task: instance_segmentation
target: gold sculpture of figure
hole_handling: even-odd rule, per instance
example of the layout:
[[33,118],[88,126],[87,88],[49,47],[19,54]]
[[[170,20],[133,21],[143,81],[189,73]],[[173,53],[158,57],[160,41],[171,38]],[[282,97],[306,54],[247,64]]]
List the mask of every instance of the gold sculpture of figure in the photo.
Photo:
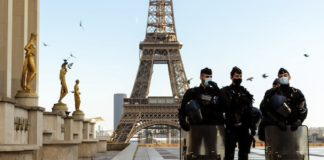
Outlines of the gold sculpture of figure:
[[81,104],[80,96],[81,92],[80,94],[79,89],[78,83],[79,85],[79,80],[78,79],[75,81],[76,83],[74,87],[74,91],[75,105],[75,110],[78,111],[82,111],[78,108],[80,108],[80,102]]
[[[24,48],[26,52],[25,54],[25,58],[23,68],[22,76],[21,80],[21,84],[22,90],[25,90],[29,91],[31,93],[37,93],[29,87],[32,81],[36,74],[36,69],[34,61],[35,51],[36,48],[34,43],[35,39],[36,41],[37,35],[36,33],[32,33],[28,43]],[[24,92],[26,91],[22,91]]]
[[67,72],[67,70],[66,65],[69,64],[65,61],[62,65],[62,67],[60,71],[60,75],[61,87],[60,98],[58,102],[61,103],[62,99],[65,97],[68,92],[68,90],[65,79],[65,76]]

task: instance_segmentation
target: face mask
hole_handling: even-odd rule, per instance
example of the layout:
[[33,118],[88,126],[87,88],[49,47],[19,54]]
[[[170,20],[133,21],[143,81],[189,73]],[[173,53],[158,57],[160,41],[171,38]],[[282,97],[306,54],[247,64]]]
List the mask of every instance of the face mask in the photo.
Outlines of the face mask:
[[211,79],[213,78],[205,78],[204,83],[205,86],[209,86],[208,82],[213,80]]
[[283,85],[288,85],[289,83],[288,77],[283,77],[279,79],[280,84]]
[[236,85],[240,85],[242,81],[242,79],[234,79],[233,81]]

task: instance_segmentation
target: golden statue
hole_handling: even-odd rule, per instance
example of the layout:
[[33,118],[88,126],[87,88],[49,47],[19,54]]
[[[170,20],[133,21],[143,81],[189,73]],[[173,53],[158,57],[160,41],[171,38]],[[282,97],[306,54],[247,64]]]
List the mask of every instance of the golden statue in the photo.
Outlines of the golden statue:
[[62,103],[61,100],[65,97],[68,92],[68,90],[65,79],[65,76],[67,72],[67,68],[66,67],[68,63],[65,61],[62,65],[62,67],[60,71],[60,75],[61,87],[60,98],[58,102],[61,103]]
[[34,42],[36,39],[37,38],[37,34],[36,33],[32,33],[28,43],[24,48],[26,52],[25,54],[25,58],[24,62],[22,75],[21,82],[22,91],[18,91],[21,93],[37,93],[29,87],[32,81],[36,74],[36,69],[34,61],[35,51],[36,48]]
[[79,81],[77,78],[76,83],[74,87],[74,91],[75,105],[75,110],[78,111],[82,111],[78,108],[80,108],[80,102],[81,104],[80,96],[81,92],[80,94],[79,89],[78,83],[79,85]]

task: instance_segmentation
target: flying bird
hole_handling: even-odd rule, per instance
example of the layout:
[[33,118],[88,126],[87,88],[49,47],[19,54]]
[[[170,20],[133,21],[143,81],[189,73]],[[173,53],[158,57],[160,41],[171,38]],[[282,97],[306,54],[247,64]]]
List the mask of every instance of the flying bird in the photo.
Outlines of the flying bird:
[[69,92],[74,93],[74,91],[71,91]]
[[44,47],[45,46],[47,46],[49,45],[43,42]]
[[265,74],[267,73],[264,74],[263,75],[262,74],[263,78],[267,78],[269,76]]
[[71,53],[70,52],[70,56],[74,58],[77,58]]
[[309,57],[309,55],[308,54],[304,54],[305,57]]
[[64,63],[68,63],[68,61],[70,57],[66,58],[68,59],[63,59]]
[[84,31],[83,25],[82,27],[82,22],[81,20],[79,25]]
[[64,63],[69,63],[66,61],[68,61],[70,57],[67,59],[63,59]]
[[190,81],[194,78],[190,78],[187,82],[189,85],[190,83]]
[[251,77],[246,80],[248,81],[252,81],[253,77]]
[[73,64],[74,63],[70,63],[67,65],[70,70],[71,68]]

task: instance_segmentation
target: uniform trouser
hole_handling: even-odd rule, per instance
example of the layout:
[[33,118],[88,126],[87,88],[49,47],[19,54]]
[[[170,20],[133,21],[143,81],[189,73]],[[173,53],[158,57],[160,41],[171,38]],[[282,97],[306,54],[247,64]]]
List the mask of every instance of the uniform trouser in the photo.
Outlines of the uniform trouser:
[[238,146],[239,150],[238,154],[239,160],[248,160],[248,155],[250,152],[251,145],[252,141],[252,138],[249,132],[249,128],[240,126],[242,127],[236,127],[232,129],[226,130],[226,135],[225,154],[225,159],[228,160],[234,160],[234,156],[235,152],[236,144],[238,141]]
[[[217,133],[216,131],[216,127],[210,127],[206,135],[206,130],[196,130],[191,132],[196,134],[193,135],[198,135],[191,140],[194,148],[193,149],[193,153],[197,154],[206,155],[210,155],[214,154],[211,152],[214,151],[215,153],[216,149],[215,144],[217,144],[216,137],[218,135],[214,134],[207,134],[210,133]],[[205,152],[206,153],[200,153],[201,147],[203,147]],[[204,144],[204,146],[201,145]]]
[[264,123],[260,123],[258,130],[258,134],[259,138],[261,141],[265,141],[265,130],[266,124]]

